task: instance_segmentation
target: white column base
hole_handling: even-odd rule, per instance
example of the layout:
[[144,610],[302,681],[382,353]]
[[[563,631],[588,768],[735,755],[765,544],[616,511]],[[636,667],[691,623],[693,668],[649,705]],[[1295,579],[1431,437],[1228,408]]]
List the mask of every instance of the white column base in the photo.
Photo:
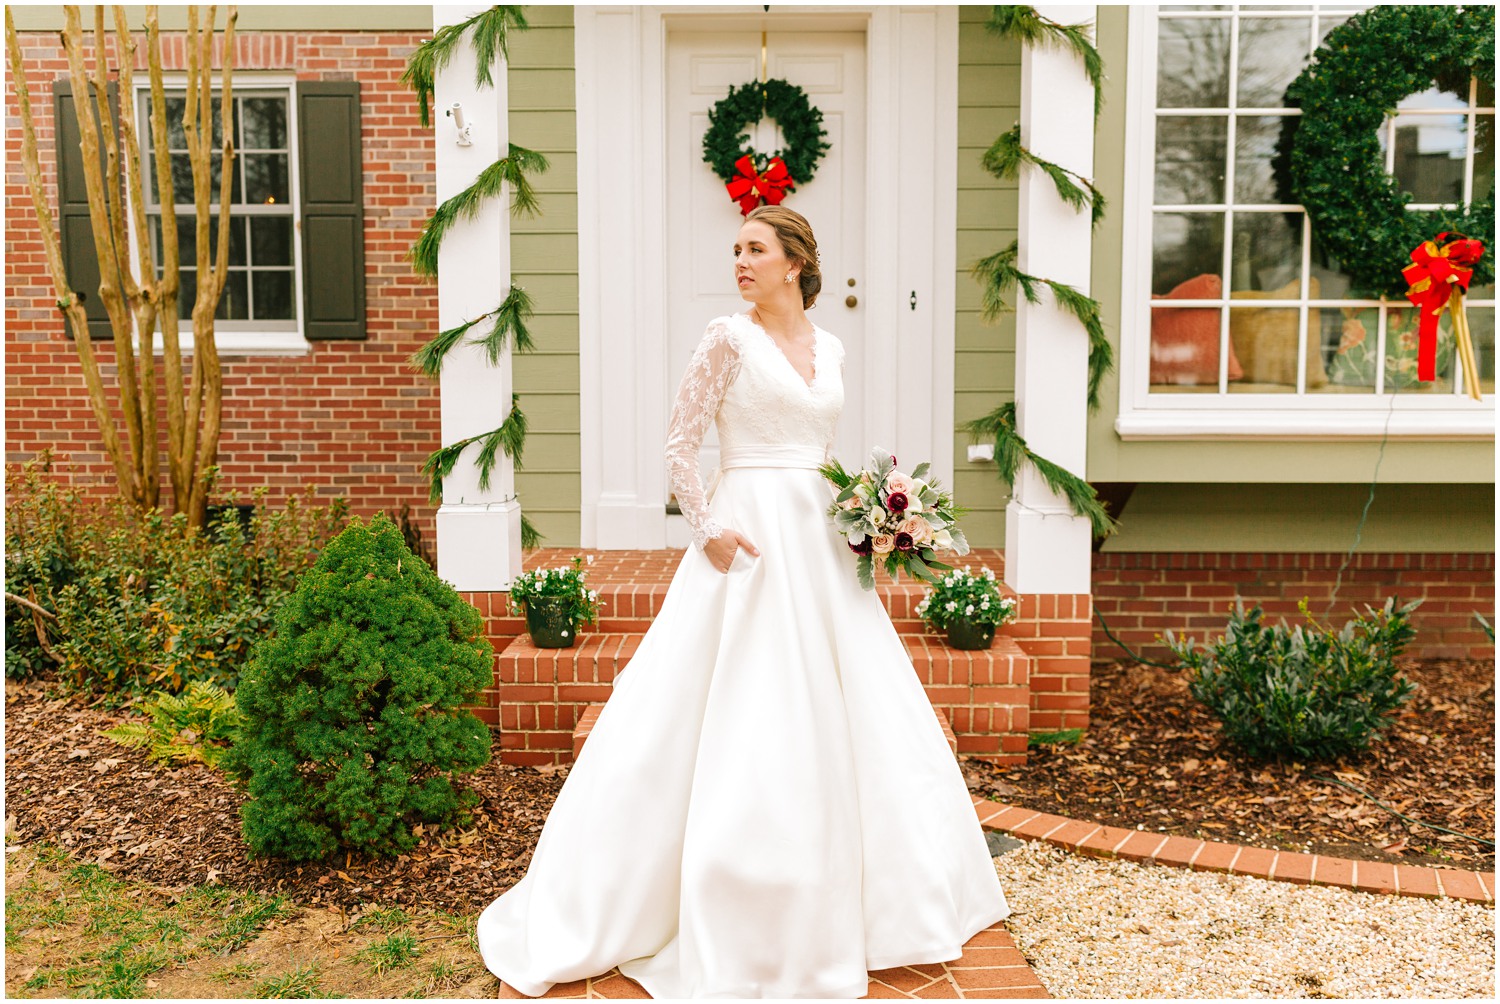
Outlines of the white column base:
[[1088,520],[1074,515],[1069,506],[1043,508],[1030,507],[1013,500],[1006,507],[1006,541],[1003,579],[1006,585],[1018,593],[1047,593],[1082,594],[1091,592],[1092,527]]
[[461,592],[507,591],[522,570],[521,507],[515,499],[503,503],[477,504],[442,504],[436,515],[437,531],[441,544],[438,550],[438,576]]
[[663,518],[666,502],[659,502],[653,505],[640,505],[634,492],[603,492],[596,504],[583,504],[583,526],[595,528],[591,540],[585,539],[584,546],[603,550],[660,549],[669,546]]

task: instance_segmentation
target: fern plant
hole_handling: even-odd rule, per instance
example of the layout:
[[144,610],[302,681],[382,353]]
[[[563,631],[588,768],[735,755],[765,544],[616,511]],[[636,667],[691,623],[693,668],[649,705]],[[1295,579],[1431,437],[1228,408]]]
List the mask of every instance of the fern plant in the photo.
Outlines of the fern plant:
[[128,748],[145,749],[148,759],[173,765],[197,761],[215,768],[233,744],[241,719],[234,697],[224,689],[208,681],[193,681],[180,696],[159,690],[140,706],[147,717],[121,723],[101,734]]

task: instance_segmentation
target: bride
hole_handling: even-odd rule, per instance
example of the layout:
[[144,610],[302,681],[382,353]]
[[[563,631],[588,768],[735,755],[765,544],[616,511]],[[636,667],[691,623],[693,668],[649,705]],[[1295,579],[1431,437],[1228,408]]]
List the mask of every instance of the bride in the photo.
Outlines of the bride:
[[[749,310],[711,320],[682,379],[671,414],[665,452],[674,491],[693,534],[653,623],[614,688],[553,806],[524,878],[488,906],[478,919],[477,940],[487,968],[521,995],[541,996],[554,984],[600,975],[617,966],[655,998],[858,998],[867,992],[867,971],[957,959],[967,939],[1010,914],[961,773],[907,653],[876,593],[859,587],[849,546],[824,516],[835,490],[815,469],[829,454],[843,400],[843,343],[806,317],[821,287],[815,239],[805,218],[779,205],[750,212],[733,245],[736,282]],[[717,426],[722,462],[706,492],[698,474],[698,448],[710,422]]]

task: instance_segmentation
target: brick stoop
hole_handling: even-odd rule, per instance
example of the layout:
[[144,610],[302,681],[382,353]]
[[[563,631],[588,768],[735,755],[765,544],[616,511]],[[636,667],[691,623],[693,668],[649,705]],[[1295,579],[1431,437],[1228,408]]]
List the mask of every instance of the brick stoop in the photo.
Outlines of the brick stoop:
[[[1001,764],[1025,763],[1028,730],[1087,726],[1091,603],[1087,594],[1019,594],[1019,619],[1000,628],[991,649],[974,652],[951,649],[940,635],[929,631],[914,610],[927,591],[924,584],[893,580],[877,570],[876,590],[933,704],[951,725],[959,753]],[[510,614],[506,592],[464,593],[485,618],[485,630],[497,652],[494,684],[475,713],[499,731],[503,762],[531,765],[566,762],[573,757],[573,731],[587,707],[607,700],[615,677],[624,669],[661,608],[685,552],[678,550],[603,551],[541,549],[525,553],[526,569],[567,566],[574,555],[584,555],[587,583],[601,595],[598,623],[581,629],[576,646],[564,649],[537,649],[525,632],[524,618]],[[954,564],[1003,574],[1003,552],[978,548]],[[1015,595],[1001,582],[1001,594]]]
[[[603,709],[603,704],[594,704],[586,708],[580,717],[573,735],[573,755],[575,760],[580,753],[594,725]],[[941,710],[935,709],[938,720],[950,747],[956,757],[958,753],[958,742],[947,718]]]
[[1372,893],[1455,899],[1494,904],[1494,873],[1366,861],[1240,845],[1103,825],[995,802],[977,796],[972,799],[982,828],[1004,831],[1022,839],[1039,840],[1075,852],[1134,861],[1253,876],[1308,885],[1328,885]]

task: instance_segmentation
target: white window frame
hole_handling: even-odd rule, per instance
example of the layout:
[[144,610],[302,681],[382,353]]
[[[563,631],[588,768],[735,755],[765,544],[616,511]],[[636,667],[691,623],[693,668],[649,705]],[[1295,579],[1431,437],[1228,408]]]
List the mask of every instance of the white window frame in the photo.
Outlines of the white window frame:
[[[1123,440],[1329,440],[1378,439],[1385,435],[1413,440],[1492,440],[1495,435],[1494,394],[1485,394],[1481,403],[1455,393],[1382,393],[1384,366],[1377,366],[1377,389],[1372,394],[1242,393],[1206,394],[1149,394],[1149,385],[1158,24],[1157,7],[1130,5],[1126,95],[1126,118],[1119,365],[1119,410],[1113,427]],[[1302,340],[1307,337],[1307,309],[1335,301],[1257,300],[1256,307],[1299,308]],[[1305,341],[1299,340],[1297,387],[1305,386]],[[1216,307],[1230,302],[1227,288],[1223,300],[1179,301],[1184,306]],[[1380,301],[1337,301],[1337,306],[1380,306]],[[1384,357],[1385,315],[1380,313],[1379,356]],[[1308,241],[1304,239],[1302,273],[1308,272]],[[1309,17],[1313,9],[1287,12],[1286,16]],[[1220,352],[1221,376],[1227,364],[1227,353]],[[1495,299],[1470,301],[1477,306],[1495,304]],[[1226,236],[1225,256],[1232,254],[1232,245]],[[1226,217],[1240,208],[1230,201]],[[1231,186],[1225,198],[1234,199]],[[1310,226],[1304,213],[1304,232]]]
[[[235,93],[265,90],[284,91],[287,97],[288,167],[292,211],[293,293],[296,330],[215,327],[215,345],[220,355],[249,356],[295,356],[311,354],[313,344],[305,338],[304,299],[304,275],[301,238],[302,218],[296,75],[283,73],[252,74],[236,73],[233,79]],[[179,344],[184,355],[195,351],[191,318],[179,321]],[[162,82],[167,90],[184,90],[188,82],[186,73],[164,73]],[[143,94],[149,102],[150,81],[137,78],[135,84],[134,107],[139,111]],[[148,155],[147,119],[137,114],[138,126],[141,132],[141,155],[144,161]],[[159,326],[154,336],[154,350],[159,355],[164,352],[164,342]],[[129,221],[132,243],[137,239],[133,212]],[[213,213],[217,215],[219,203],[215,199]],[[154,163],[142,167],[154,171]],[[150,178],[143,178],[144,184],[150,185]]]

